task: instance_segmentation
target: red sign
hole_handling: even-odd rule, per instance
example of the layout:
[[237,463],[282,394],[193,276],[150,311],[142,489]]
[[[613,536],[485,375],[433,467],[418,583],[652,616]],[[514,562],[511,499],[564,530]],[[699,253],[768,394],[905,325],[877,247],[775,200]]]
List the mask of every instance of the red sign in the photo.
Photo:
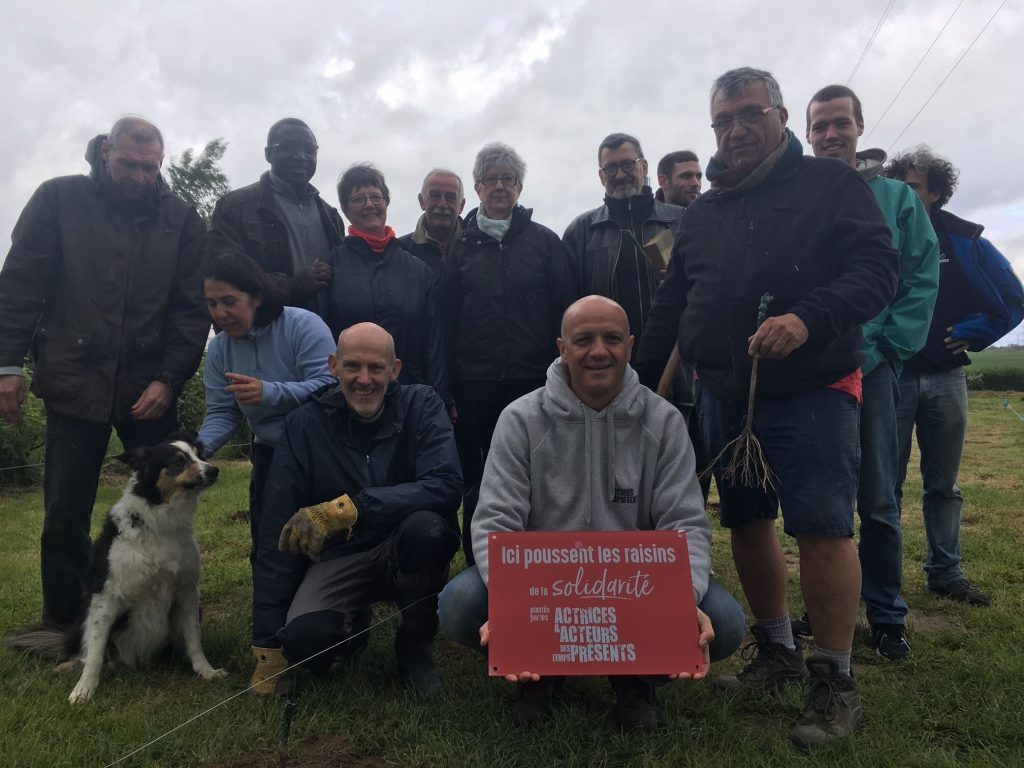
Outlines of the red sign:
[[685,533],[681,531],[523,532],[489,534],[489,674],[494,677],[527,671],[543,675],[627,675],[693,673],[704,671]]

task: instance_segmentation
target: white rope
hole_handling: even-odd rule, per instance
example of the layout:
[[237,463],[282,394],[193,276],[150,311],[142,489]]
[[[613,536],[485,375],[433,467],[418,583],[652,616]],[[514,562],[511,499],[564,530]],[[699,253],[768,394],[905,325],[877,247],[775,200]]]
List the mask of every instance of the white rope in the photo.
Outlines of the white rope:
[[[4,467],[0,467],[0,472],[9,471],[28,468],[43,467],[45,463],[41,462],[39,463]],[[247,442],[247,443],[232,444],[230,445],[222,446],[222,448],[229,448],[247,446],[251,444]],[[107,462],[111,459],[115,458],[116,454],[110,454],[104,457],[103,463]]]
[[[255,684],[235,693],[226,699],[193,716],[141,746],[105,766],[105,768],[110,768],[145,750],[154,744],[237,698],[249,692],[259,684]],[[431,599],[438,596],[439,592],[423,597],[398,610],[365,629],[311,655],[307,658],[293,664],[281,671],[263,678],[262,682],[271,680],[290,671],[295,667],[299,666],[319,656],[343,645],[402,614],[406,610],[425,600]]]

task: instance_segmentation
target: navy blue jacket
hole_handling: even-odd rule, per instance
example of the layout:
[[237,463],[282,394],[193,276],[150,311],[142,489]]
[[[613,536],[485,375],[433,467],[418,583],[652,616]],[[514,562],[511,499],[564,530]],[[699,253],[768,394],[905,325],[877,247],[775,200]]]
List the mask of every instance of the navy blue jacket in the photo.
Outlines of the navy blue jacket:
[[1024,288],[1006,258],[982,235],[983,226],[961,219],[948,212],[940,210],[933,218],[936,226],[944,229],[953,248],[953,254],[966,274],[976,292],[984,299],[986,305],[977,307],[963,319],[953,325],[953,338],[970,340],[970,351],[980,351],[993,343],[1024,321]]
[[764,181],[748,189],[727,192],[715,187],[690,205],[676,234],[674,250],[665,281],[659,286],[634,366],[646,386],[655,387],[674,343],[678,343],[683,361],[693,362],[701,382],[719,397],[746,397],[749,390],[752,359],[747,353],[749,337],[756,331],[760,296],[767,291],[774,297],[767,316],[795,313],[810,331],[807,341],[784,360],[761,360],[757,385],[758,399],[784,400],[824,387],[857,370],[862,362],[862,324],[876,316],[892,300],[897,282],[898,254],[892,247],[892,234],[870,188],[856,170],[836,160],[804,157],[799,141],[792,137],[788,148]]
[[450,406],[452,400],[449,391],[440,302],[441,289],[434,273],[429,266],[403,248],[394,238],[382,254],[374,253],[367,242],[360,237],[346,236],[342,244],[331,250],[328,260],[334,272],[328,291],[328,324],[335,339],[346,328],[359,322],[373,322],[388,331],[394,337],[396,356],[403,362],[399,380],[402,384],[425,384],[433,387]]
[[349,494],[360,512],[350,541],[344,532],[328,540],[321,557],[322,561],[370,549],[386,540],[404,518],[420,509],[438,512],[457,533],[458,527],[456,514],[463,492],[463,481],[452,428],[442,401],[429,386],[390,384],[368,454],[356,449],[348,435],[351,413],[337,385],[324,389],[286,417],[284,437],[277,445],[261,501],[261,523],[257,558],[253,568],[253,643],[259,647],[278,647],[277,632],[285,625],[286,613],[311,561],[304,557],[277,550],[281,530],[298,509]]
[[513,210],[510,229],[500,242],[478,228],[476,208],[466,216],[464,231],[445,264],[443,314],[445,318],[447,351],[453,361],[448,367],[457,381],[486,381],[544,379],[548,366],[558,354],[556,341],[563,312],[577,297],[577,285],[567,252],[558,236],[549,229],[532,220],[532,210],[517,205]]

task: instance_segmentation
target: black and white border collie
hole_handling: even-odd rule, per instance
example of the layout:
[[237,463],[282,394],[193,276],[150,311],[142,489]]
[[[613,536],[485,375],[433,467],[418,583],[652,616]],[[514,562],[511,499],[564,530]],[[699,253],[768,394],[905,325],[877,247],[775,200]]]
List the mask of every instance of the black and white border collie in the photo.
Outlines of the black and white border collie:
[[101,668],[108,657],[131,666],[145,664],[172,640],[181,640],[195,673],[208,680],[227,676],[223,670],[214,669],[202,651],[199,598],[200,551],[193,535],[199,492],[216,482],[218,468],[199,459],[200,447],[192,436],[177,432],[166,441],[154,447],[137,448],[116,457],[134,470],[122,497],[110,510],[104,529],[94,545],[87,607],[83,623],[67,632],[39,627],[9,638],[12,647],[48,655],[77,655],[84,671],[68,699],[73,704],[87,702],[98,688]]

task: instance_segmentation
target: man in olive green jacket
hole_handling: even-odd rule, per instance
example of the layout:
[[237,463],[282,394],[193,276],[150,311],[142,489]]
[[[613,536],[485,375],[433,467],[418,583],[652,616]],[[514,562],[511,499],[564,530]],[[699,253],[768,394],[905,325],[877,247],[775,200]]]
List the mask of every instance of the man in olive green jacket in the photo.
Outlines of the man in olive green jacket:
[[63,176],[44,182],[29,201],[12,233],[12,246],[0,273],[0,416],[10,423],[18,422],[26,391],[23,367],[30,346],[35,363],[32,389],[45,402],[47,418],[44,490],[45,519],[41,544],[44,623],[64,628],[75,621],[81,609],[90,547],[90,519],[102,463],[113,427],[126,448],[157,443],[178,428],[176,397],[199,364],[209,329],[199,272],[206,241],[205,226],[195,209],[173,195],[160,176],[164,142],[158,128],[142,118],[119,118],[108,135],[96,136],[85,153],[92,168],[90,175]]

